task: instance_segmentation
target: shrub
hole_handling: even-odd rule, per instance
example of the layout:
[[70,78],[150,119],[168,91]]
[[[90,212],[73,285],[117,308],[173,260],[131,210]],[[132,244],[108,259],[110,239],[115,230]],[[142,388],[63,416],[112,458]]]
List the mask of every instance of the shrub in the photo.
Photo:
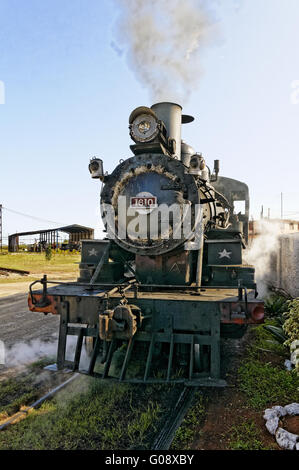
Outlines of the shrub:
[[288,311],[283,314],[285,319],[285,321],[283,325],[283,329],[286,334],[287,334],[288,338],[286,342],[287,345],[291,345],[292,342],[299,339],[299,298],[298,298],[291,301],[288,301]]
[[269,317],[274,317],[279,319],[281,323],[283,322],[283,318],[282,316],[286,311],[288,308],[288,301],[282,296],[277,294],[273,294],[268,297],[265,301],[264,306],[265,304],[265,310]]
[[52,257],[52,248],[49,244],[49,247],[48,245],[45,251],[45,257],[47,261],[50,261]]

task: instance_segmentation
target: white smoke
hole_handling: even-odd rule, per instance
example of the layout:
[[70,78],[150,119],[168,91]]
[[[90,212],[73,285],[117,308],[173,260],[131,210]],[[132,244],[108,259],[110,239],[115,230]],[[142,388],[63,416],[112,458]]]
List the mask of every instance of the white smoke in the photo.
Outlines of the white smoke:
[[282,228],[281,223],[274,221],[263,219],[258,222],[258,235],[253,240],[251,244],[244,254],[244,260],[246,263],[255,267],[255,271],[258,290],[260,297],[264,297],[267,293],[269,283],[275,280],[276,272],[276,266],[274,266],[276,257],[279,251],[279,239],[282,233]]
[[[56,361],[58,342],[57,337],[49,341],[43,341],[38,339],[25,343],[18,343],[5,351],[5,367],[15,367],[28,365],[43,358],[52,358],[54,363]],[[68,336],[67,340],[66,359],[72,361],[73,361],[77,342],[77,336]],[[87,368],[89,363],[90,359],[87,355],[84,345],[83,345],[81,353],[80,368]]]
[[211,3],[205,0],[114,0],[120,8],[120,14],[116,25],[117,33],[117,45],[114,41],[111,46],[120,55],[124,46],[129,65],[133,69],[138,80],[149,90],[152,101],[165,101],[186,102],[192,91],[198,87],[202,71],[201,53],[203,46],[209,43],[214,36],[215,26],[209,7]]
[[5,365],[9,367],[14,367],[22,365],[26,365],[45,357],[55,357],[57,352],[57,341],[51,341],[47,342],[37,339],[31,341],[27,343],[18,343],[6,350],[5,361]]

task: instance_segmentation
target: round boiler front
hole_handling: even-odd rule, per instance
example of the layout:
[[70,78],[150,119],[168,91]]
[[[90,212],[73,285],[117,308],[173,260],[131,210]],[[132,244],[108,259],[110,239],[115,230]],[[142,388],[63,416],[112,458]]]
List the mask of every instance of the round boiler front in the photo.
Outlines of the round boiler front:
[[[166,253],[182,245],[195,228],[199,216],[200,206],[200,195],[194,178],[190,175],[186,174],[184,165],[179,161],[164,155],[156,154],[143,154],[129,159],[119,165],[109,178],[103,189],[101,199],[103,214],[108,226],[108,233],[115,235],[115,241],[123,248],[133,253],[144,255],[154,255]],[[107,215],[110,210],[110,219]]]

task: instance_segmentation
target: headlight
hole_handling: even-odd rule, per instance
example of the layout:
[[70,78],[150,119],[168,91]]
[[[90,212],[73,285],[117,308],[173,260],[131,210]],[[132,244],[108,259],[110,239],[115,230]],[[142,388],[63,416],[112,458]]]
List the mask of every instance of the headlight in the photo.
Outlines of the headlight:
[[147,120],[142,120],[138,125],[138,129],[140,133],[145,135],[149,132],[151,127],[151,123]]
[[159,132],[157,119],[153,116],[149,114],[141,114],[135,118],[131,125],[131,136],[135,142],[149,142],[155,139]]
[[93,179],[99,179],[103,180],[104,174],[103,165],[103,161],[100,159],[95,157],[90,160],[89,169],[89,171]]

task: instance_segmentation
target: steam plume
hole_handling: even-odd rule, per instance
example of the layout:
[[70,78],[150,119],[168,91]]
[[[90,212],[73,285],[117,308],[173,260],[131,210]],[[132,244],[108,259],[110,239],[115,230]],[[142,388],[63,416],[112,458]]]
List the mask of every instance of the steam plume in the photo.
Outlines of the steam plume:
[[[50,341],[43,341],[38,339],[25,343],[17,343],[6,351],[5,360],[5,367],[14,367],[27,365],[42,358],[49,357],[55,361],[56,359],[58,342],[57,338],[52,337]],[[73,360],[76,346],[77,337],[73,336],[69,336],[67,342],[66,360]],[[84,346],[82,349],[80,365],[83,369],[87,367],[89,363],[89,359],[87,355]]]
[[251,246],[245,252],[244,256],[245,262],[255,267],[256,278],[258,290],[260,297],[264,297],[267,293],[268,285],[272,283],[276,276],[276,266],[273,266],[273,262],[279,250],[279,241],[282,231],[281,225],[279,222],[269,221],[265,219],[260,221],[259,222],[259,230],[260,234],[253,240]]
[[28,364],[46,356],[55,357],[57,350],[57,341],[51,341],[47,342],[37,339],[31,341],[27,343],[18,343],[13,346],[6,351],[6,360],[5,365],[10,367],[15,366]]
[[149,91],[153,102],[165,100],[179,102],[186,102],[191,93],[198,85],[202,73],[201,54],[202,46],[209,42],[215,29],[208,6],[208,0],[114,0],[121,10],[117,24],[117,44],[113,43],[112,47],[121,55],[122,50],[119,46],[124,46],[129,64],[134,71],[137,78]]

